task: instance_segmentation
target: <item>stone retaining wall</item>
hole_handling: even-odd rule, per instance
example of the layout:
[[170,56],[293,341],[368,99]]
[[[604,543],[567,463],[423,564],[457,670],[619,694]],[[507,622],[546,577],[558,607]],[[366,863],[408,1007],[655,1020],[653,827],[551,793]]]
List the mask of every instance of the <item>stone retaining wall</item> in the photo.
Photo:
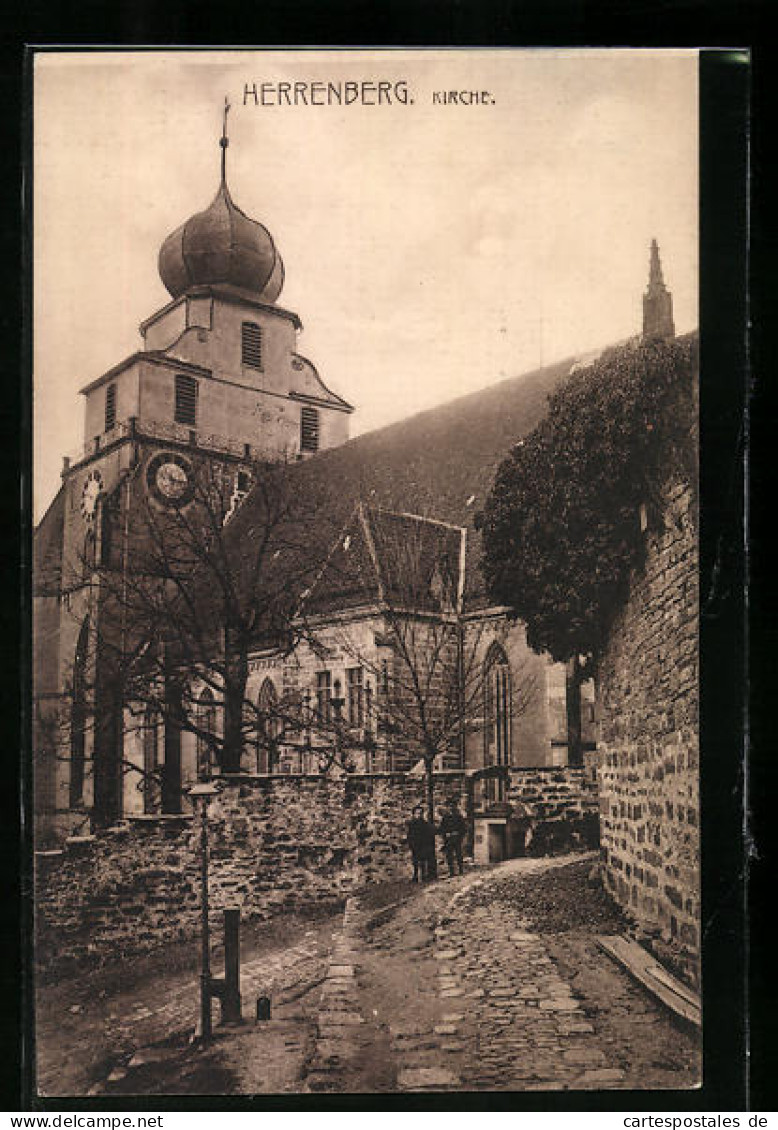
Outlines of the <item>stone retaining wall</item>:
[[[357,884],[395,876],[407,868],[404,827],[410,807],[422,797],[423,780],[398,774],[336,776],[266,776],[223,778],[221,792],[209,808],[210,890],[214,923],[224,907],[240,906],[245,919],[266,919],[287,909],[335,908]],[[138,818],[99,835],[69,842],[64,852],[37,855],[37,955],[42,966],[61,961],[65,954],[76,961],[110,954],[141,952],[195,935],[199,925],[200,890],[199,821],[185,818]]]
[[[224,778],[220,796],[211,802],[209,824],[211,906],[216,927],[223,907],[240,906],[245,920],[264,920],[287,910],[308,911],[335,909],[354,890],[367,883],[408,876],[410,868],[404,830],[411,809],[423,796],[424,782],[421,776],[397,773],[341,776],[247,776]],[[199,822],[190,817],[137,818],[99,835],[71,840],[63,851],[36,854],[36,954],[41,970],[62,973],[69,966],[143,952],[194,937],[199,927],[200,901]],[[515,770],[510,790],[511,802],[523,801],[537,829],[546,820],[559,829],[567,815],[573,824],[583,809],[593,810],[597,804],[581,770]],[[449,793],[466,798],[466,779],[461,770],[436,774],[436,795],[440,804]]]
[[688,488],[676,484],[667,493],[664,527],[648,536],[646,567],[634,580],[628,602],[612,628],[609,646],[599,665],[599,764],[601,837],[606,887],[642,928],[658,954],[670,960],[680,974],[693,984],[699,985],[700,935],[698,706],[698,558],[693,496]]
[[518,814],[525,813],[531,824],[531,835],[528,839],[527,854],[542,856],[596,848],[599,844],[598,796],[596,780],[587,769],[574,767],[558,767],[520,771],[511,775],[507,798]]

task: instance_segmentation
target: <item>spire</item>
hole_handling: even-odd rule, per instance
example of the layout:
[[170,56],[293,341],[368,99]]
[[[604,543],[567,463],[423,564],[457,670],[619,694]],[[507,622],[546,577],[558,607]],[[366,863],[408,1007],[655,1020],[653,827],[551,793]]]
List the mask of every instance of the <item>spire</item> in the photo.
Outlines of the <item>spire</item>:
[[672,305],[672,296],[664,282],[657,240],[652,238],[650,254],[649,283],[643,298],[643,337],[671,339],[675,336]]
[[221,152],[221,181],[223,185],[226,184],[226,151],[229,144],[229,140],[227,134],[227,118],[230,108],[228,98],[225,94],[223,117],[223,126],[222,135],[219,141]]
[[651,245],[650,264],[649,289],[664,288],[664,283],[658,246],[656,239],[652,239]]

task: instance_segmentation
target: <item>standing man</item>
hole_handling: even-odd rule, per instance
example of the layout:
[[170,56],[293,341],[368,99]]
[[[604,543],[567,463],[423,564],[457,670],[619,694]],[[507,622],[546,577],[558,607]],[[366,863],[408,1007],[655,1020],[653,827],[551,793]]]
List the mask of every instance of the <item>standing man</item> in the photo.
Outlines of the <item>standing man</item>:
[[430,876],[430,858],[434,853],[434,829],[424,817],[423,805],[416,805],[412,811],[412,817],[407,826],[406,840],[411,851],[413,867],[413,882],[426,881]]
[[462,846],[467,830],[466,821],[459,810],[456,797],[451,796],[448,801],[446,809],[439,826],[439,832],[443,839],[443,845],[448,867],[449,877],[453,877],[455,873],[455,863],[459,874],[463,874],[463,867]]

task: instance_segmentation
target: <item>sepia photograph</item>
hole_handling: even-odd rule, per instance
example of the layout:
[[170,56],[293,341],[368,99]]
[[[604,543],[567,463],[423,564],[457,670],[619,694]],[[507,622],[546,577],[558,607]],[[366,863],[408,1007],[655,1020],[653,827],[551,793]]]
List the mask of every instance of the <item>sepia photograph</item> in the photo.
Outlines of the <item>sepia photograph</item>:
[[32,832],[34,1095],[38,1098],[694,1090],[703,1084],[699,727],[699,51],[688,49],[36,50],[32,70],[33,465]]

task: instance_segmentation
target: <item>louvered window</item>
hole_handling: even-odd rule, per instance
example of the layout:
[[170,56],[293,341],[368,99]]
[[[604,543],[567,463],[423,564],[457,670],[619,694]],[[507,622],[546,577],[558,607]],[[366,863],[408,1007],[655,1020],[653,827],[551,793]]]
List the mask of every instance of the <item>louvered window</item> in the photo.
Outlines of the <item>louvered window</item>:
[[175,422],[192,427],[196,427],[197,403],[197,383],[195,379],[187,375],[177,374],[175,380]]
[[309,406],[303,406],[301,412],[301,450],[305,452],[316,452],[319,448],[319,413],[316,408]]
[[242,364],[259,370],[263,369],[262,346],[262,329],[257,323],[243,322],[242,327]]
[[106,387],[105,406],[105,431],[108,431],[114,427],[116,420],[116,387],[115,383],[111,383]]

